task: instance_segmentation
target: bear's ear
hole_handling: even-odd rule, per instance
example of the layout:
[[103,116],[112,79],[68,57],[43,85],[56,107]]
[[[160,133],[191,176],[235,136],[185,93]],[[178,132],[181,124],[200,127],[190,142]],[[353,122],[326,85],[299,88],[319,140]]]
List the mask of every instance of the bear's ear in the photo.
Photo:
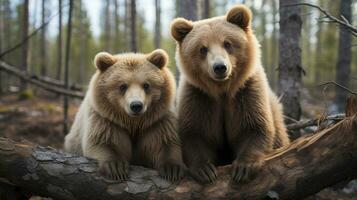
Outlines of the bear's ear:
[[97,68],[98,69],[102,72],[103,72],[108,68],[117,62],[117,59],[112,55],[106,52],[100,52],[95,56],[94,63]]
[[250,25],[252,17],[252,15],[251,10],[247,7],[243,5],[237,5],[229,10],[227,13],[226,18],[228,22],[235,24],[243,29],[243,30],[247,30],[247,29]]
[[176,18],[171,24],[171,34],[176,41],[181,42],[188,33],[193,29],[193,25],[191,21],[189,21],[183,18]]
[[147,56],[147,60],[151,63],[156,66],[160,69],[161,69],[167,65],[169,59],[167,54],[164,50],[160,49],[157,49],[152,52]]

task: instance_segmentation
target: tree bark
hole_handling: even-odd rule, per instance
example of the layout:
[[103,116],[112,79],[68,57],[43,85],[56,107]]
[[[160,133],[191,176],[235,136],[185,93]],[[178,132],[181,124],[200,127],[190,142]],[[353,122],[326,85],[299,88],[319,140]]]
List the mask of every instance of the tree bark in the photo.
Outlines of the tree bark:
[[[4,17],[3,17],[5,12],[3,4],[3,1],[1,1],[0,4],[0,52],[2,52],[4,48],[5,35],[4,22]],[[3,82],[3,75],[0,70],[0,95],[2,95],[4,91]]]
[[130,23],[131,21],[130,28],[130,33],[131,37],[130,38],[131,40],[130,45],[131,43],[130,48],[132,52],[137,52],[137,41],[136,34],[137,36],[136,25],[136,0],[130,0]]
[[[44,28],[41,30],[40,54],[41,54],[41,67],[40,72],[41,76],[46,76],[47,74],[47,60],[46,43],[46,32],[47,28],[46,27],[42,27]],[[42,6],[41,4],[42,10],[42,16],[41,18],[42,22],[40,23],[44,24],[46,23],[45,18],[46,18],[46,14],[45,1],[47,0],[42,0]]]
[[125,8],[124,19],[124,33],[125,41],[124,39],[125,49],[128,50],[130,49],[130,34],[129,36],[130,32],[130,28],[129,30],[130,22],[130,0],[123,0],[125,1],[124,4]]
[[202,18],[205,19],[209,18],[210,16],[210,0],[203,0],[203,11]]
[[104,15],[104,49],[106,51],[110,51],[111,41],[111,27],[110,6],[110,0],[106,0],[105,2]]
[[[0,137],[0,182],[9,185],[15,185],[26,191],[60,200],[83,199],[101,200],[122,199],[248,199],[287,199],[291,200],[304,198],[317,192],[324,188],[340,182],[352,179],[357,177],[357,158],[355,154],[357,150],[357,109],[349,112],[354,114],[335,124],[313,135],[305,136],[293,142],[288,146],[277,150],[266,157],[264,167],[255,179],[245,184],[233,185],[230,181],[230,166],[218,167],[218,179],[216,183],[209,185],[201,185],[188,177],[176,183],[170,183],[159,177],[157,171],[135,166],[130,167],[130,180],[120,183],[107,180],[97,175],[97,163],[89,159],[59,152],[49,147],[41,147],[25,142],[16,142]],[[356,97],[350,104],[356,104]]]
[[114,29],[115,36],[115,40],[113,50],[116,54],[117,53],[122,50],[122,45],[121,43],[122,39],[120,33],[120,20],[119,9],[119,5],[118,0],[113,0],[114,2],[114,25],[115,31]]
[[[198,18],[198,11],[197,4],[198,4],[197,0],[180,0],[179,3],[179,16],[177,17],[182,17],[192,21],[196,21]],[[176,82],[179,83],[180,76],[180,72],[177,66],[176,67],[176,72],[175,74]],[[177,85],[178,87],[178,84]]]
[[[29,0],[24,0],[23,7],[22,26],[22,39],[25,40],[28,35],[29,25]],[[22,53],[21,60],[21,70],[23,71],[27,71],[28,62],[28,41],[25,41],[21,49],[21,55]],[[20,91],[22,91],[26,90],[27,86],[27,82],[23,80],[20,80]]]
[[56,78],[57,80],[61,80],[62,68],[62,0],[58,0],[59,13],[58,24],[58,30],[57,49],[57,65]]
[[277,59],[278,61],[278,50],[277,45],[278,41],[277,23],[277,9],[278,11],[276,0],[271,0],[272,2],[273,23],[272,38],[271,53],[272,51],[272,64],[269,71],[270,73],[270,84],[275,91],[276,87],[276,73],[275,69],[277,69],[278,64]]
[[[291,118],[296,120],[300,120],[301,113],[300,96],[300,91],[302,83],[301,49],[299,45],[300,41],[301,33],[302,22],[300,14],[300,7],[296,6],[285,6],[293,3],[298,3],[301,1],[291,0],[280,0],[279,3],[280,22],[279,55],[279,65],[278,86],[279,92],[282,97],[281,102],[283,103],[285,115]],[[293,139],[298,137],[298,133],[293,133],[291,136]]]
[[161,46],[161,1],[159,0],[155,0],[155,11],[156,15],[155,28],[155,34],[154,38],[155,48],[160,48]]
[[[77,0],[78,4],[78,8],[79,16],[78,14],[79,24],[79,29],[82,35],[82,36],[80,39],[81,43],[79,44],[81,45],[80,58],[79,65],[80,63],[79,70],[79,78],[78,82],[82,85],[87,83],[85,83],[86,67],[86,59],[89,58],[85,55],[87,55],[87,38],[88,40],[87,32],[84,26],[85,26],[83,18],[84,13],[83,12],[83,4],[82,0]],[[111,50],[113,50],[112,47]]]
[[[66,48],[65,61],[64,80],[65,88],[67,91],[69,88],[69,70],[70,52],[70,48],[72,32],[72,23],[73,5],[73,1],[75,0],[69,0],[69,14],[67,26],[68,26],[67,29]],[[68,133],[68,112],[69,102],[68,96],[65,95],[64,97],[63,108],[63,116],[64,114],[63,123],[63,133],[66,134]]]
[[[350,86],[349,85],[350,74],[351,58],[352,51],[351,50],[352,41],[351,34],[344,26],[340,26],[339,33],[338,59],[336,69],[336,82],[346,87]],[[347,20],[351,23],[352,15],[352,0],[345,0],[340,2],[340,14]],[[339,111],[342,111],[344,107],[344,104],[347,98],[347,92],[339,87],[336,87],[336,102]]]

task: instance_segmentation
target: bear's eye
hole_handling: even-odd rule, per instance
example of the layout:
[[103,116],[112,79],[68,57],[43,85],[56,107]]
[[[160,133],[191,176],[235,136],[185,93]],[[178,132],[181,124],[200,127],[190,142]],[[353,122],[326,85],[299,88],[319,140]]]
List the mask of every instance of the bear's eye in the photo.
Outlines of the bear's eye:
[[144,83],[143,86],[144,89],[147,93],[150,89],[150,85],[148,83]]
[[127,90],[128,86],[127,84],[122,84],[122,86],[121,84],[119,88],[120,92],[124,92],[123,93]]
[[200,53],[204,56],[206,56],[208,52],[208,48],[204,46],[200,48]]
[[232,46],[230,42],[226,41],[224,41],[223,45],[225,49],[231,49]]

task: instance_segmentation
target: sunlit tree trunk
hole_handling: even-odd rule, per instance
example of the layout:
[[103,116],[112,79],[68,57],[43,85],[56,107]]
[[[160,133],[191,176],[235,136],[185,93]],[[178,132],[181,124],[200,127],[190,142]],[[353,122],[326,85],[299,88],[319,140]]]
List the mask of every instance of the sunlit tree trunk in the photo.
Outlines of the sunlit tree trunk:
[[[286,5],[300,2],[300,0],[280,0],[279,3],[280,22],[279,53],[279,71],[278,82],[279,92],[282,97],[282,102],[284,106],[284,113],[289,117],[296,120],[300,120],[301,113],[300,96],[300,91],[302,83],[301,49],[299,44],[300,42],[302,22],[300,14],[300,6],[284,6]],[[299,135],[292,135],[292,138],[295,138]]]
[[[338,59],[336,69],[336,82],[344,86],[348,87],[350,78],[351,54],[352,54],[351,50],[352,40],[350,32],[346,29],[340,26],[339,36]],[[340,14],[345,17],[350,22],[352,18],[352,0],[343,0],[340,4]],[[347,97],[346,91],[336,86],[336,103],[340,112],[343,111],[344,107]]]

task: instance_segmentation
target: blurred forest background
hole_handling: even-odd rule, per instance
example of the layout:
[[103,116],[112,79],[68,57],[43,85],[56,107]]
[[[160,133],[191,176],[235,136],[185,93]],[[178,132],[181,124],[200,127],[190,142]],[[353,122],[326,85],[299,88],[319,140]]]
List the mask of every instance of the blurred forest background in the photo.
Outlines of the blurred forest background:
[[[277,81],[279,22],[279,4],[277,0],[268,0],[264,1],[254,0],[239,1],[227,0],[201,0],[191,1],[197,3],[193,9],[181,9],[183,1],[167,1],[153,0],[149,1],[107,0],[99,1],[75,0],[73,5],[72,34],[72,41],[70,45],[69,74],[69,82],[85,87],[94,71],[92,61],[96,53],[100,51],[107,51],[113,53],[119,53],[131,51],[144,52],[149,52],[155,48],[163,48],[169,52],[171,60],[170,65],[174,73],[176,71],[174,57],[175,44],[169,33],[169,23],[174,17],[183,16],[185,12],[192,11],[188,15],[195,20],[224,14],[229,7],[237,3],[244,3],[252,9],[254,17],[253,26],[256,34],[262,46],[262,60],[272,86],[276,89]],[[0,57],[4,61],[36,75],[63,80],[64,46],[65,34],[67,27],[69,2],[65,0],[0,0],[0,52],[4,52],[19,43],[29,34],[37,30],[37,33],[29,38],[23,46]],[[319,22],[320,12],[309,7],[302,7],[301,15],[303,22],[301,41],[302,57],[302,66],[304,70],[303,82],[305,87],[309,88],[328,81],[334,81],[336,77],[339,47],[339,27],[334,24]],[[357,1],[345,0],[311,0],[307,2],[326,8],[333,16],[339,16],[341,4],[348,3],[352,10],[352,20],[357,17]],[[357,40],[354,36],[350,42],[352,52],[350,68],[349,86],[352,89],[357,87]],[[0,92],[4,93],[16,90],[16,86],[21,86],[15,78],[2,74]],[[49,23],[38,31],[40,25]],[[91,13],[90,9],[98,10]]]
[[[63,138],[69,127],[85,91],[90,78],[95,71],[93,60],[96,53],[106,51],[114,54],[133,51],[147,53],[156,48],[162,48],[170,54],[170,69],[178,75],[174,57],[175,43],[169,32],[170,21],[176,17],[183,17],[193,20],[197,20],[225,14],[230,7],[238,3],[245,3],[253,12],[253,29],[262,47],[262,60],[271,86],[280,96],[284,105],[287,121],[295,122],[305,118],[314,118],[343,112],[345,101],[348,94],[347,89],[357,92],[357,34],[349,31],[333,22],[317,9],[310,6],[294,6],[284,11],[279,5],[285,0],[104,0],[0,0],[0,136],[16,139],[26,139],[42,145],[49,145],[58,148],[62,148]],[[357,0],[306,0],[304,2],[319,6],[338,19],[345,20],[355,27],[357,16]],[[357,180],[351,190],[348,185],[337,192],[325,191],[325,199],[340,199],[339,193],[343,193],[346,199],[354,199],[357,192]],[[299,12],[298,23],[283,30],[280,25],[282,20],[295,20],[289,17],[289,12]],[[284,49],[284,44],[292,41],[293,48]],[[295,34],[296,38],[278,37],[282,35]],[[293,86],[286,86],[284,80],[292,80]],[[303,2],[287,0],[291,3]],[[345,88],[337,87],[336,82]],[[285,55],[293,55],[287,59]],[[332,82],[336,84],[326,84]]]
[[[63,89],[85,92],[89,79],[94,72],[93,59],[97,52],[106,51],[114,54],[132,51],[148,53],[156,48],[164,48],[170,55],[170,67],[173,72],[177,71],[174,58],[175,44],[169,33],[170,21],[176,17],[183,17],[193,20],[197,20],[225,14],[228,8],[237,3],[245,3],[253,12],[253,28],[262,48],[262,61],[273,89],[281,95],[286,111],[286,115],[294,120],[326,114],[342,113],[344,102],[348,93],[333,85],[320,86],[330,81],[334,81],[352,90],[357,90],[357,37],[329,20],[317,9],[307,6],[296,6],[302,23],[301,35],[294,39],[298,52],[300,48],[302,53],[293,53],[293,57],[287,59],[300,65],[297,76],[279,74],[279,62],[290,49],[279,49],[279,45],[283,44],[291,38],[278,37],[280,33],[279,25],[281,15],[278,0],[193,0],[174,0],[170,1],[152,0],[72,0],[0,0],[0,60],[17,69],[19,73],[24,73],[27,78],[41,83],[37,87],[13,75],[0,71],[0,103],[7,111],[7,103],[16,103],[18,99],[22,99],[54,101],[61,104],[61,95],[51,93]],[[343,14],[352,24],[357,15],[357,0],[309,0],[304,2],[319,6],[338,18]],[[64,112],[66,125],[68,122],[68,108],[73,102],[65,95]],[[284,91],[284,78],[293,79],[298,84]],[[82,93],[75,93],[74,97],[81,97]],[[295,105],[289,105],[290,101],[296,101]],[[74,105],[74,111],[78,105],[78,100]],[[280,62],[280,69],[285,68]],[[52,86],[58,90],[51,91]],[[291,108],[297,107],[294,112]]]
[[[244,3],[252,9],[254,17],[253,26],[256,34],[262,46],[262,60],[272,87],[276,90],[278,81],[279,35],[279,2],[275,0],[262,1],[258,0],[223,0],[167,1],[153,0],[149,1],[141,0],[134,1],[128,0],[74,0],[69,61],[69,84],[85,88],[95,69],[92,63],[95,54],[101,51],[107,51],[114,54],[131,51],[148,53],[155,48],[162,48],[168,51],[171,59],[170,66],[173,72],[177,72],[174,57],[175,44],[169,33],[170,22],[174,17],[182,16],[194,20],[225,14],[228,8],[237,3]],[[0,59],[33,75],[64,81],[65,40],[68,26],[69,0],[0,0]],[[337,77],[339,55],[344,55],[351,50],[350,62],[347,68],[349,76],[342,78],[351,90],[357,89],[357,40],[354,36],[348,42],[351,47],[339,49],[339,26],[319,18],[323,15],[318,10],[303,5],[301,9],[302,27],[300,45],[302,52],[303,83],[304,87],[303,93],[306,92],[310,95],[321,95],[321,89],[315,86],[330,81],[335,81]],[[357,15],[357,4],[355,0],[310,0],[305,2],[311,3],[326,9],[333,15],[339,17],[341,12],[341,5],[346,4],[352,12],[351,18],[355,19]],[[29,87],[33,91],[27,84],[12,76],[2,73],[0,77],[0,94],[6,94],[12,92],[29,92]],[[334,98],[335,94],[332,86],[328,91],[327,99]],[[332,112],[337,112],[338,108],[331,107]],[[16,49],[11,48],[20,44]]]

